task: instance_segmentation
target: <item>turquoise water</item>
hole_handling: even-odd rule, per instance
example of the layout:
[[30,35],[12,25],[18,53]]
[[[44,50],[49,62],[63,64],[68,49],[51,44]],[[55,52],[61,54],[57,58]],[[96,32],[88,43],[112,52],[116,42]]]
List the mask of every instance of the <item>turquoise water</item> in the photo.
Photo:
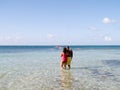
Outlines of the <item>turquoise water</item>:
[[59,67],[60,61],[60,54],[62,50],[62,48],[61,47],[51,46],[0,46],[0,90],[120,90],[120,46],[71,46],[72,50],[73,48],[74,56],[72,62],[72,66],[71,70],[60,70],[60,65]]

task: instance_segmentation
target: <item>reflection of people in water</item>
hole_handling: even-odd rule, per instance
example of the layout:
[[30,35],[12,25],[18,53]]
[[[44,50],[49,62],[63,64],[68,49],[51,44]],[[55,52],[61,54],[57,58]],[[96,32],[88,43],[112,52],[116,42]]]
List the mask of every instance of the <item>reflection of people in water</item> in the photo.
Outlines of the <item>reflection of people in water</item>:
[[72,71],[67,70],[69,71],[63,70],[61,70],[61,86],[63,89],[67,88],[68,89],[72,87],[73,79],[71,72]]

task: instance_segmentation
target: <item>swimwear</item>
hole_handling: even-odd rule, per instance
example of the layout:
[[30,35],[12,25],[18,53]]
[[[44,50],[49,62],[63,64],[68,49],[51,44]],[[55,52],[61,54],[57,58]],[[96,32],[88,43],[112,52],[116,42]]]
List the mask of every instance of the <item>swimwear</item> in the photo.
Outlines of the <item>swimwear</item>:
[[67,57],[67,65],[70,65],[72,60],[72,58],[71,57]]
[[67,55],[63,53],[62,54],[62,62],[65,62],[63,63],[67,62]]

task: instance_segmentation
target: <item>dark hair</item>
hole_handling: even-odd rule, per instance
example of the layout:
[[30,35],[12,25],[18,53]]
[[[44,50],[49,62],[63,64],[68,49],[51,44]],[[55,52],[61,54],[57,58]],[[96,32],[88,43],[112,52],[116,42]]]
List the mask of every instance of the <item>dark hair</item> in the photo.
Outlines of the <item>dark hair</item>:
[[69,46],[66,46],[67,49],[69,49]]
[[65,54],[66,52],[66,48],[64,46],[63,51]]

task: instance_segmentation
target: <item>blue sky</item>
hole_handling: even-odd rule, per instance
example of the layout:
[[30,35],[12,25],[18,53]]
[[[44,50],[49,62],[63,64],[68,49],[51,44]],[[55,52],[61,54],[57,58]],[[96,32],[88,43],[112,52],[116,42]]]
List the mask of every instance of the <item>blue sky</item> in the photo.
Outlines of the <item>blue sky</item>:
[[0,45],[70,45],[120,45],[120,0],[0,0]]

